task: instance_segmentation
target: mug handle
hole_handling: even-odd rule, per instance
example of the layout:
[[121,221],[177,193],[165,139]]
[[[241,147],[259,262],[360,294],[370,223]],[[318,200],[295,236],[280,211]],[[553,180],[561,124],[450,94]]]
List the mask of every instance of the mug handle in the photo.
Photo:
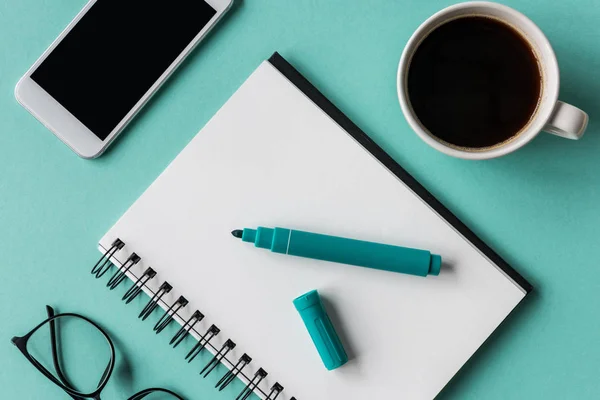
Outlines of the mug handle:
[[583,110],[561,101],[558,101],[548,121],[544,127],[543,130],[549,133],[568,139],[577,140],[582,137],[587,127],[589,118],[587,114]]

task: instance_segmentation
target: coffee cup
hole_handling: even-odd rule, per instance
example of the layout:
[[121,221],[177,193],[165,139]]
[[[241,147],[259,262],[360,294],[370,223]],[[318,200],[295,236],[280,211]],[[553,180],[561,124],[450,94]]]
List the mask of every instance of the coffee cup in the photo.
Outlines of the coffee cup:
[[[507,6],[490,2],[465,2],[443,9],[426,20],[411,36],[401,56],[397,77],[397,88],[401,108],[408,123],[421,139],[434,148],[448,155],[466,159],[488,159],[502,156],[521,148],[543,131],[569,139],[582,138],[588,123],[588,115],[578,108],[558,100],[559,90],[559,69],[555,54],[547,38],[533,22],[521,13]],[[528,46],[539,72],[514,73],[528,66],[524,46]],[[469,46],[484,48],[487,59],[482,61],[468,51]],[[510,52],[514,45],[518,54],[498,59],[500,51]],[[527,103],[529,93],[537,94],[533,102]],[[468,29],[482,29],[482,35]],[[498,47],[490,49],[485,40]],[[525,95],[517,91],[526,90]]]

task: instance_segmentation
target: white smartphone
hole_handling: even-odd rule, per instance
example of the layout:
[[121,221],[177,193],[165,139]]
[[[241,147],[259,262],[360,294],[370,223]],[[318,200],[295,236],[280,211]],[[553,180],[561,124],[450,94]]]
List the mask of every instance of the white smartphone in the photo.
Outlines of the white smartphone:
[[15,97],[23,106],[82,158],[95,158],[104,151],[162,84],[231,6],[233,0],[91,0],[20,80],[15,89]]

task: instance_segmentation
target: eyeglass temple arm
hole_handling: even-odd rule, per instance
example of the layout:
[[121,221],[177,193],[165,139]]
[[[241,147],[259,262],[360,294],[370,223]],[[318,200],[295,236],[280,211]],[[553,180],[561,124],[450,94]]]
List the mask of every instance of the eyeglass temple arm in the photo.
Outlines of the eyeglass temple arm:
[[[49,322],[51,341],[53,363],[59,379],[66,385],[70,387],[74,386],[67,380],[62,371],[60,365],[58,358],[58,353],[56,335],[56,327],[55,322],[53,319]],[[55,314],[54,310],[51,306],[47,305],[46,308],[48,318],[52,318]],[[74,400],[86,400],[83,398],[74,396],[70,395]]]
[[[74,387],[67,379],[64,375],[60,366],[58,357],[58,353],[56,335],[56,325],[54,319],[49,322],[50,331],[51,343],[53,363],[59,379],[66,385],[70,387]],[[52,318],[55,314],[54,310],[51,306],[47,305],[46,307],[48,318]]]

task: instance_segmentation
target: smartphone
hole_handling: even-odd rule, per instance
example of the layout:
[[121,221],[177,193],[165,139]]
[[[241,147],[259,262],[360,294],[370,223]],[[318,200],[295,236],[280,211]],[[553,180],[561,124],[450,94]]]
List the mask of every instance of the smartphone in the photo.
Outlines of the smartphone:
[[19,81],[15,89],[15,95],[19,103],[24,107],[76,153],[82,158],[96,158],[104,151],[162,84],[231,6],[233,0],[91,0]]

